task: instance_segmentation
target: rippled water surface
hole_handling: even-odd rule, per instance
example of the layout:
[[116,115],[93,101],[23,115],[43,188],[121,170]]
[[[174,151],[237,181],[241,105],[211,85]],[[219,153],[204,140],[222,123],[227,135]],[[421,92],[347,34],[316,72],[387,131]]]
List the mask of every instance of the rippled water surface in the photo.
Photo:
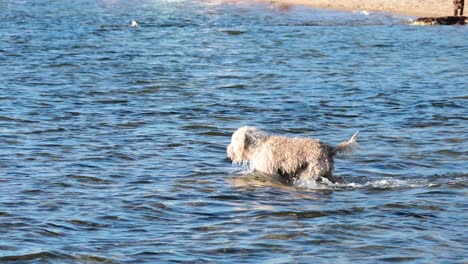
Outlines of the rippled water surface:
[[[212,1],[86,1],[7,1],[0,1],[0,261],[6,263],[330,263],[412,262],[417,263],[462,263],[468,261],[467,210],[468,162],[468,27],[417,27],[408,25],[408,17],[362,12],[341,13],[302,8],[286,8],[256,4],[223,4]],[[316,137],[335,145],[360,130],[360,149],[350,156],[336,160],[335,174],[346,179],[348,184],[327,185],[311,182],[285,186],[259,175],[245,175],[226,158],[226,148],[234,129],[247,124],[275,133],[291,136]],[[132,20],[139,22],[139,27],[129,27]]]

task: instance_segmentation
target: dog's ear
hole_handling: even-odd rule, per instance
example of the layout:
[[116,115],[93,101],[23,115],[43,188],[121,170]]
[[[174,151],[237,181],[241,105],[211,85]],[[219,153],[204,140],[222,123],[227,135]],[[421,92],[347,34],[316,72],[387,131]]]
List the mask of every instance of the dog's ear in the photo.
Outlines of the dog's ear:
[[237,145],[236,144],[237,149],[236,153],[241,161],[243,161],[247,160],[247,154],[252,141],[252,139],[248,132],[249,131],[242,131],[244,132],[240,134],[238,138]]
[[250,156],[250,150],[257,139],[258,136],[257,133],[258,130],[253,127],[244,126],[236,130],[231,138],[231,142],[227,149],[228,156],[236,163],[240,163],[249,160]]
[[244,136],[243,143],[244,141],[244,146],[243,146],[245,151],[247,151],[250,146],[251,146],[254,141],[254,140],[253,136],[249,133],[245,133]]

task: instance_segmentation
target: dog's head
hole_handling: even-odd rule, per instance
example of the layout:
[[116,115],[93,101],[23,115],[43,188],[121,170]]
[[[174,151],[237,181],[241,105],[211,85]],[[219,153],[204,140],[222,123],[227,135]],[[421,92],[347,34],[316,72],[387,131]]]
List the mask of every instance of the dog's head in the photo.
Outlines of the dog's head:
[[241,163],[250,160],[250,148],[255,142],[259,137],[263,137],[265,134],[256,128],[249,126],[243,126],[235,131],[231,138],[231,142],[227,148],[227,154],[230,159],[235,163]]

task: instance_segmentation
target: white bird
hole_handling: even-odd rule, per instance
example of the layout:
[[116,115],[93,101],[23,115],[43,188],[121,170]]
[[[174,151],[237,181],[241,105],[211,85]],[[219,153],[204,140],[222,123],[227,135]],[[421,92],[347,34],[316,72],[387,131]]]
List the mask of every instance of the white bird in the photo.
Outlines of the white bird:
[[136,22],[138,21],[132,20],[131,23],[131,27],[137,27],[140,25]]

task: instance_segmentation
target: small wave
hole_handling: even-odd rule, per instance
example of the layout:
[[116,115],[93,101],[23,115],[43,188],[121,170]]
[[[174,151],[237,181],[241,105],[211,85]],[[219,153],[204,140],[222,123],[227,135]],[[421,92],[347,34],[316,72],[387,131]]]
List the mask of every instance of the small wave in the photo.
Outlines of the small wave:
[[356,11],[352,13],[357,14],[358,14],[362,15],[367,16],[371,15],[371,12],[364,10],[360,10],[362,11]]
[[255,172],[248,172],[244,164],[244,171],[240,173],[231,180],[231,183],[238,186],[282,186],[286,185],[302,189],[313,190],[341,190],[374,189],[384,190],[387,189],[399,189],[412,188],[431,187],[432,183],[426,179],[400,179],[389,177],[369,180],[367,177],[358,177],[345,183],[334,183],[326,179],[322,179],[321,181],[317,181],[314,179],[306,179],[308,180],[297,179],[292,182],[286,182],[280,177],[275,177],[266,174]]
[[348,183],[333,183],[327,180],[323,180],[322,182],[318,182],[314,180],[300,180],[296,181],[294,185],[297,187],[302,188],[313,190],[345,190],[368,189],[379,189],[383,190],[390,189],[418,188],[427,186],[429,185],[422,180],[406,180],[391,178],[385,178],[381,179],[371,180],[370,181],[363,183],[352,182]]
[[0,257],[0,263],[11,263],[40,262],[40,263],[44,262],[48,263],[50,261],[78,262],[83,263],[118,263],[115,260],[98,256],[88,255],[70,255],[57,252],[43,251],[39,252],[21,255],[12,255]]
[[257,172],[253,173],[244,171],[231,179],[231,183],[237,186],[287,186],[310,190],[345,191],[365,189],[370,190],[394,190],[403,189],[426,188],[436,188],[440,187],[455,188],[463,188],[468,186],[468,175],[464,173],[449,173],[441,175],[433,175],[428,177],[408,178],[401,178],[387,177],[375,179],[370,179],[366,177],[357,177],[353,179],[348,179],[347,183],[334,183],[326,179],[319,181],[313,179],[301,180],[299,179],[292,182],[286,182],[279,177],[275,177]]
[[424,188],[431,188],[445,186],[452,188],[456,188],[460,186],[466,186],[468,181],[467,174],[447,174],[445,175],[435,175],[428,178],[413,178],[401,179],[389,177],[382,178],[363,181],[359,179],[346,183],[335,183],[325,180],[318,182],[315,180],[298,180],[294,182],[294,186],[311,190],[345,190],[368,189],[382,190],[401,189]]

